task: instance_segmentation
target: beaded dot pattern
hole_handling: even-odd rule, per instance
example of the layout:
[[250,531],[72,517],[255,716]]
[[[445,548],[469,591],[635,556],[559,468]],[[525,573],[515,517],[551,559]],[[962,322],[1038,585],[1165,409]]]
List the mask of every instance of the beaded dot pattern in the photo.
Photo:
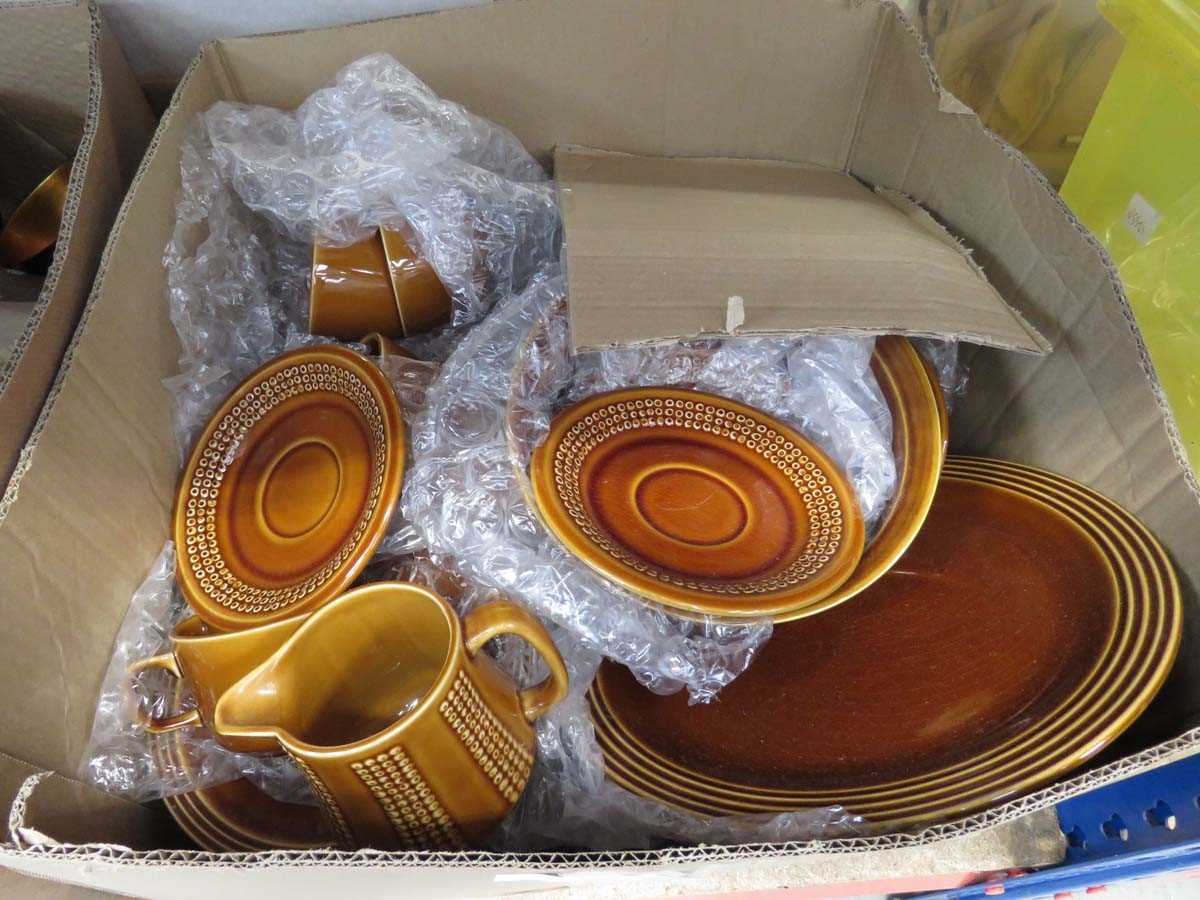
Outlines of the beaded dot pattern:
[[403,748],[397,746],[368,759],[351,763],[351,768],[382,807],[402,847],[408,849],[432,849],[455,850],[465,847],[465,841],[434,792]]
[[[222,417],[200,455],[188,489],[186,508],[186,541],[183,551],[205,597],[224,608],[245,614],[272,613],[296,604],[326,584],[355,552],[373,520],[383,491],[388,454],[383,411],[367,383],[356,373],[335,363],[315,362],[288,366],[259,383]],[[218,543],[217,505],[225,474],[243,446],[249,433],[269,412],[291,398],[310,392],[332,392],[348,398],[360,409],[369,437],[372,459],[368,496],[353,530],[326,562],[298,583],[278,588],[265,588],[246,583],[229,570]]]
[[287,753],[302,771],[320,802],[324,817],[339,846],[345,849],[354,849],[355,842],[347,820],[338,803],[324,782],[306,762],[290,752]]
[[[822,466],[786,435],[749,415],[700,400],[669,398],[649,398],[617,401],[591,411],[567,430],[555,451],[553,469],[556,492],[576,528],[594,544],[635,572],[681,588],[727,595],[755,595],[793,589],[822,572],[841,545],[844,523],[842,503]],[[650,565],[613,540],[593,522],[583,504],[580,473],[589,453],[614,435],[635,429],[675,427],[719,436],[757,452],[782,473],[800,495],[808,515],[808,538],[800,555],[784,569],[770,577],[741,581],[726,581],[691,578]]]
[[499,792],[510,802],[516,803],[528,780],[533,765],[533,756],[529,749],[508,730],[481,697],[469,677],[461,671],[439,708],[443,717]]

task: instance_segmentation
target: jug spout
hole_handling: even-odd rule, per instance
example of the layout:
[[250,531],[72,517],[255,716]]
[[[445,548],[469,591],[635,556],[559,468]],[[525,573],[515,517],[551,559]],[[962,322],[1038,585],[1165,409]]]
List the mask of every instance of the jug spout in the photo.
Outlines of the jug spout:
[[248,737],[286,739],[288,729],[285,717],[290,704],[281,701],[291,693],[277,667],[269,661],[250,673],[228,690],[217,703],[213,725],[218,734],[234,737]]

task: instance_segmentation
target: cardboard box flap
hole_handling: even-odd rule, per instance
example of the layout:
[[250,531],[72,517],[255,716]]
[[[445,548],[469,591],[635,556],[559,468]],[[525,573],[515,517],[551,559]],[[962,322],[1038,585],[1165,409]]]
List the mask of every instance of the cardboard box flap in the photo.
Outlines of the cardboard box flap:
[[565,243],[574,344],[581,350],[707,335],[838,331],[948,336],[1006,349],[1041,354],[1050,344],[1002,299],[964,249],[921,207],[901,194],[873,192],[846,173],[811,165],[757,160],[643,157],[567,145],[555,150],[555,170],[566,229]]

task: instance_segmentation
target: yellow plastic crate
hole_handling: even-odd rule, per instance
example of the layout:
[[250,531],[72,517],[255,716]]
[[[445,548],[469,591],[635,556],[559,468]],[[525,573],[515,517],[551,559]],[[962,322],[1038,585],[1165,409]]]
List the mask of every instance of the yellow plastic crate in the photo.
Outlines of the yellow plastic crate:
[[1127,43],[1063,185],[1061,194],[1081,220],[1105,243],[1117,265],[1154,362],[1178,421],[1194,467],[1200,468],[1200,0],[1100,0],[1100,10],[1124,35]]

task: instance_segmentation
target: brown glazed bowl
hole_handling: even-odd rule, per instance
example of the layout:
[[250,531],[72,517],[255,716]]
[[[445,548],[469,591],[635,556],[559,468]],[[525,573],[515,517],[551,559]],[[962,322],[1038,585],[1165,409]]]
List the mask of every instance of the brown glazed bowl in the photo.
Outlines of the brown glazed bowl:
[[45,178],[16,209],[0,231],[0,268],[11,268],[31,259],[56,243],[66,202],[73,159],[62,164]]
[[399,231],[391,229],[381,229],[380,235],[399,316],[402,336],[409,337],[435,329],[449,322],[452,314],[451,299],[432,265],[418,254]]
[[308,333],[348,341],[358,340],[364,334],[375,332],[387,337],[398,337],[404,334],[382,242],[378,233],[365,240],[343,248],[318,244],[314,245],[310,293]]
[[875,534],[850,578],[831,594],[798,610],[774,617],[776,622],[785,622],[825,611],[857,595],[883,576],[898,560],[918,533],[933,502],[948,441],[948,420],[944,397],[932,369],[907,338],[894,334],[877,338],[871,366],[892,417],[892,447],[897,469],[897,481],[893,498]]

